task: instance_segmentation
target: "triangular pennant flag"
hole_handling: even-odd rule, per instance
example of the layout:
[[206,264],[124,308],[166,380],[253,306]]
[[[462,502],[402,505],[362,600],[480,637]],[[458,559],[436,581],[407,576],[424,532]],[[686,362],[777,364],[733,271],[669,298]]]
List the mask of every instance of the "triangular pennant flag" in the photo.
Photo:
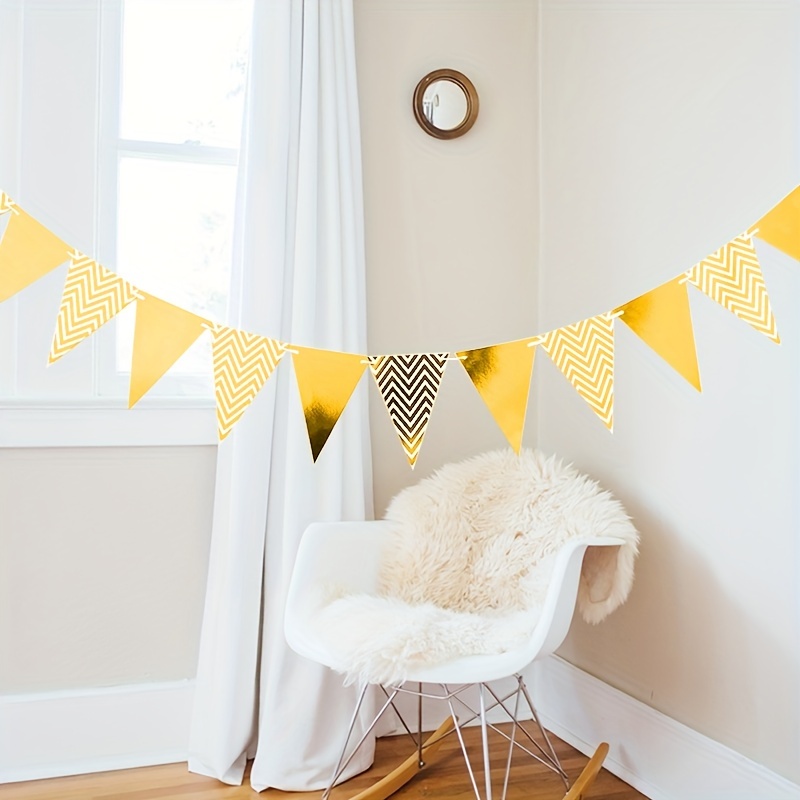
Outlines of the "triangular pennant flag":
[[728,310],[776,343],[780,343],[764,280],[751,237],[746,234],[741,234],[686,272],[688,281]]
[[71,262],[66,279],[48,363],[55,362],[86,338],[91,335],[138,297],[137,292],[133,286],[93,260],[76,251],[70,254]]
[[686,281],[678,277],[623,305],[619,310],[623,312],[621,320],[697,390],[701,392],[701,385]]
[[795,259],[800,260],[800,185],[788,195],[755,224],[757,231],[756,236]]
[[370,367],[409,462],[413,470],[417,459],[447,362],[448,352],[427,354],[385,355],[369,358]]
[[613,430],[613,380],[614,358],[613,315],[608,312],[553,331],[542,336],[541,346],[577,391],[604,423],[609,430]]
[[70,247],[16,205],[6,194],[2,193],[0,197],[0,214],[11,213],[0,243],[0,302],[4,301],[45,275],[69,259]]
[[4,192],[0,191],[0,215],[12,211],[16,214],[20,212],[15,202]]
[[284,345],[276,340],[220,325],[212,327],[212,346],[219,440],[225,439],[234,425],[240,418],[266,382],[285,353]]
[[530,338],[457,353],[465,369],[495,420],[516,453],[520,453],[535,352],[535,348],[530,345]]
[[129,393],[129,408],[133,407],[189,348],[203,332],[208,322],[200,317],[151,295],[144,293],[137,303]]
[[293,346],[293,363],[313,456],[315,463],[367,366],[366,356],[349,353]]

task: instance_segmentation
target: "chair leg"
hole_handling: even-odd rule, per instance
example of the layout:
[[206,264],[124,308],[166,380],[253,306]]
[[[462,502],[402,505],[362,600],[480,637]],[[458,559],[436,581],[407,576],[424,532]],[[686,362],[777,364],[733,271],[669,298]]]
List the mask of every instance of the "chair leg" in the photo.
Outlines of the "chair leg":
[[512,726],[511,735],[509,741],[509,745],[503,789],[502,800],[506,800],[508,784],[509,782],[512,758],[514,749],[518,720],[519,703],[521,693],[518,686],[515,696],[515,701],[514,714],[512,718]]
[[481,731],[483,755],[486,796],[486,800],[492,800],[491,769],[486,716],[485,687],[482,682],[479,687],[479,701],[481,724]]
[[518,675],[519,684],[528,705],[531,711],[532,716],[541,733],[542,737],[547,744],[552,761],[561,776],[567,790],[570,788],[568,778],[560,763],[547,732],[543,725],[542,725],[522,676]]
[[358,742],[353,748],[348,757],[344,758],[355,726],[362,703],[370,684],[366,684],[361,691],[335,770],[328,786],[322,795],[321,800],[326,800],[339,778],[379,720],[388,707],[389,708],[398,692],[398,689],[394,689],[387,699]]
[[462,752],[474,792],[477,800],[482,800],[477,784],[467,749],[463,737],[460,724],[456,713],[451,694],[447,686],[443,684],[444,695],[447,701],[456,733]]

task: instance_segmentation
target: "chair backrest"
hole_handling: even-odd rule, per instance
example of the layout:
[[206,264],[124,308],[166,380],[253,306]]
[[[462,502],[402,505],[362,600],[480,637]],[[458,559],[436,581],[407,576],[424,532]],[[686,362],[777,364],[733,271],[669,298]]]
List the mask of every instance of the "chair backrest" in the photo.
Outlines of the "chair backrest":
[[563,546],[555,561],[548,591],[538,624],[531,637],[531,649],[535,651],[532,656],[541,657],[552,654],[563,642],[569,630],[577,601],[583,560],[589,547],[619,546],[624,544],[623,540],[611,537],[593,537],[590,539],[573,541]]

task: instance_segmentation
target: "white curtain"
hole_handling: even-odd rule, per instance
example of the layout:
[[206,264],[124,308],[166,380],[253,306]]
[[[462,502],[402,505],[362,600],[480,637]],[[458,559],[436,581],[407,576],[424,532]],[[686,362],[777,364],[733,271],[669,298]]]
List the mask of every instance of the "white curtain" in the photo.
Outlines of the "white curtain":
[[[247,757],[255,757],[250,779],[253,789],[311,790],[327,784],[356,701],[355,688],[343,689],[341,677],[290,652],[283,635],[284,599],[299,539],[307,524],[315,520],[363,519],[372,517],[372,489],[365,378],[314,465],[288,355],[219,450],[210,565],[190,747],[189,769],[231,783],[240,784]],[[299,345],[365,353],[366,323],[360,143],[356,88],[352,0],[255,0],[234,262],[237,273],[230,324]],[[370,740],[350,767],[347,776],[369,767],[375,742]]]

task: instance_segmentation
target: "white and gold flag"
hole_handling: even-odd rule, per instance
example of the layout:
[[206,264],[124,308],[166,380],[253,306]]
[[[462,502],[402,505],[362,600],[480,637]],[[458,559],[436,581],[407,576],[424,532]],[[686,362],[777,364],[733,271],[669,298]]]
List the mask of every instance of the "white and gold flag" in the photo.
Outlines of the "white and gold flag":
[[212,329],[212,343],[218,430],[220,440],[225,439],[235,423],[239,420],[273,372],[285,353],[284,345],[277,340],[216,324]]
[[609,312],[552,331],[542,336],[541,346],[559,369],[602,421],[609,430],[613,430],[613,389],[614,357],[613,314]]
[[93,260],[74,250],[70,255],[71,261],[67,274],[48,363],[55,362],[91,335],[138,297],[137,291],[132,285]]

